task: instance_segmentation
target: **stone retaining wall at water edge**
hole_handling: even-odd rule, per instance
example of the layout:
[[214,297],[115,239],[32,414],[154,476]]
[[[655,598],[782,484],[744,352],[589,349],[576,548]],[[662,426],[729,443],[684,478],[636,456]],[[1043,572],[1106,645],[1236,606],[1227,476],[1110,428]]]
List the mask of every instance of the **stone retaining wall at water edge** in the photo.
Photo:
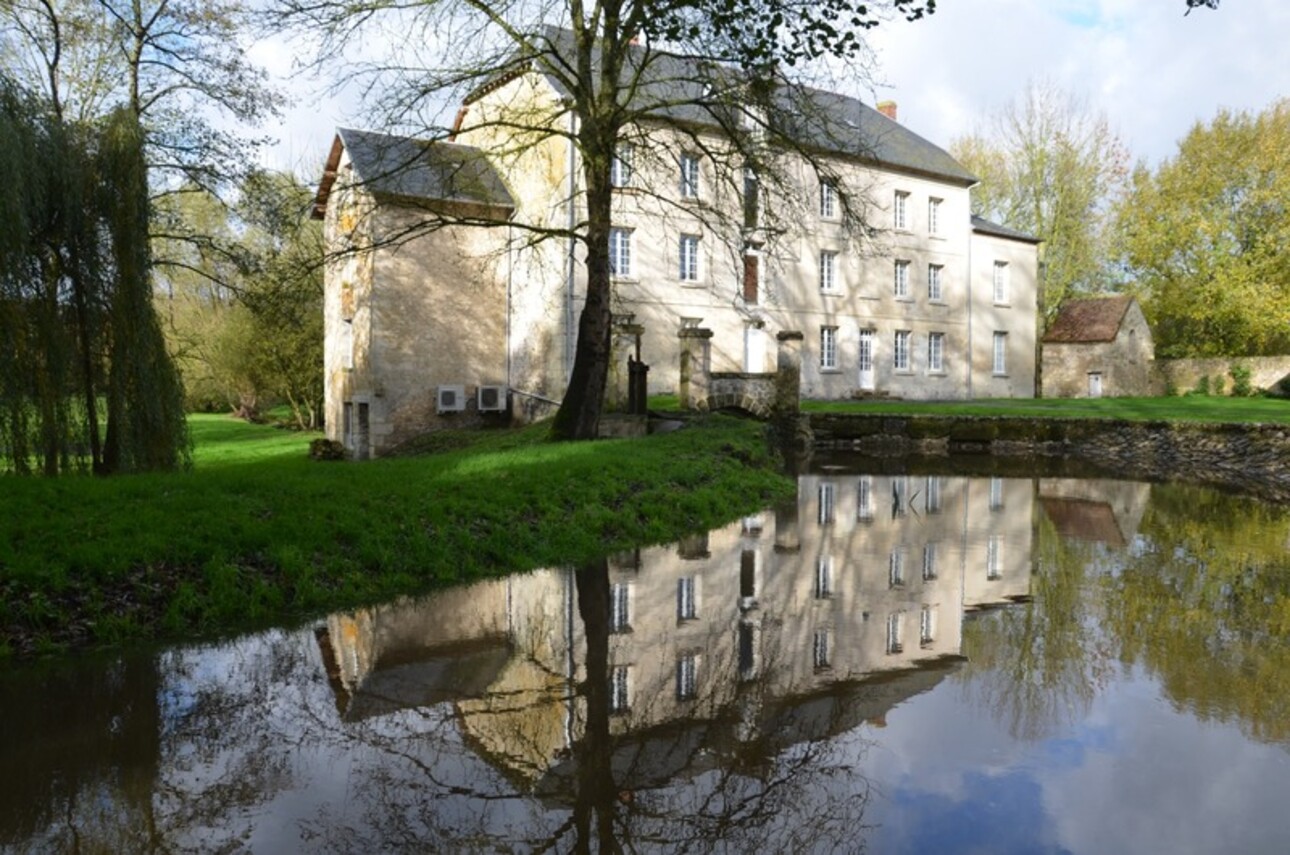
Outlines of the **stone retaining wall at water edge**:
[[1131,478],[1193,481],[1241,490],[1281,501],[1290,501],[1290,425],[1224,424],[953,416],[909,416],[816,413],[809,416],[815,449],[850,450],[877,455],[966,453],[1080,459]]

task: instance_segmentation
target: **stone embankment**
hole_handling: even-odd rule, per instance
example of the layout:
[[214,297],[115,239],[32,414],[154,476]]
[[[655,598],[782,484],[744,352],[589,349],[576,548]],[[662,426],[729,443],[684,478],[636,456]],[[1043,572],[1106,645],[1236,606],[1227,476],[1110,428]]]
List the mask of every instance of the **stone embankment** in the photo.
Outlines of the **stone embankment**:
[[816,413],[809,416],[815,449],[848,450],[877,455],[919,454],[924,455],[971,454],[1081,460],[1132,479],[1178,480],[1211,484],[1285,502],[1290,501],[1290,426],[1259,424],[1215,424],[1184,422],[1140,422],[1116,420],[948,416],[912,416]]

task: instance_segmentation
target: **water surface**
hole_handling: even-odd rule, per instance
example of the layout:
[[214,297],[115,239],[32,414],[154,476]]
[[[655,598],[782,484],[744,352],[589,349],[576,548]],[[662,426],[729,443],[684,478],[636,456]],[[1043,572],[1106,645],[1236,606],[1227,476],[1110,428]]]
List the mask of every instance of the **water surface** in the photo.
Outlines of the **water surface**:
[[1287,509],[1200,489],[1103,480],[860,474],[839,466],[800,478],[798,500],[675,544],[632,551],[585,568],[548,569],[330,617],[306,628],[268,632],[216,645],[9,668],[0,674],[0,845],[7,851],[425,852],[596,851],[775,852],[1290,852],[1290,519]]

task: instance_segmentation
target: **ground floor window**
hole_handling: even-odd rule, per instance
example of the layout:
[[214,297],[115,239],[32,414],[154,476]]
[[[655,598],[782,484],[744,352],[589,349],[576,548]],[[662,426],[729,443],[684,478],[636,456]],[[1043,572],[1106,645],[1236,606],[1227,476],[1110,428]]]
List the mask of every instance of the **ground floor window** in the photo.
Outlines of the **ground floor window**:
[[944,372],[944,351],[945,333],[933,332],[928,335],[928,371],[933,373]]
[[836,370],[838,366],[837,359],[837,326],[823,326],[820,330],[820,366],[822,370]]
[[907,330],[901,330],[895,332],[894,349],[894,368],[899,371],[907,371],[910,367],[910,344],[912,333]]
[[996,375],[1002,375],[1006,374],[1007,332],[996,331],[993,336],[993,373]]

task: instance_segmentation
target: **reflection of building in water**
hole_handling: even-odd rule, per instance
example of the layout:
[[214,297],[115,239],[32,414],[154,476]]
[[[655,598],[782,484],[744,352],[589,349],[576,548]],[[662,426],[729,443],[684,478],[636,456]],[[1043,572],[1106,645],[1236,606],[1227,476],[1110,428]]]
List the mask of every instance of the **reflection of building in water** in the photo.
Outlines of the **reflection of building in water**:
[[[689,738],[729,745],[783,745],[840,732],[866,719],[880,721],[890,707],[938,682],[946,669],[927,665],[952,662],[960,652],[963,611],[1028,595],[1034,490],[1031,480],[823,474],[801,477],[797,502],[673,544],[617,555],[608,560],[608,683],[612,731],[640,744],[661,727],[672,733],[672,752],[650,752],[659,773],[695,761]],[[424,601],[333,617],[321,637],[345,718],[355,718],[394,708],[453,700],[468,738],[504,769],[532,781],[553,770],[580,735],[586,717],[577,685],[585,679],[586,636],[578,616],[573,572],[547,570],[463,588]]]
[[1131,542],[1136,534],[1150,496],[1150,486],[1144,483],[1101,479],[1041,479],[1039,483],[1039,499],[1045,515],[1063,538],[1102,543],[1119,549]]

